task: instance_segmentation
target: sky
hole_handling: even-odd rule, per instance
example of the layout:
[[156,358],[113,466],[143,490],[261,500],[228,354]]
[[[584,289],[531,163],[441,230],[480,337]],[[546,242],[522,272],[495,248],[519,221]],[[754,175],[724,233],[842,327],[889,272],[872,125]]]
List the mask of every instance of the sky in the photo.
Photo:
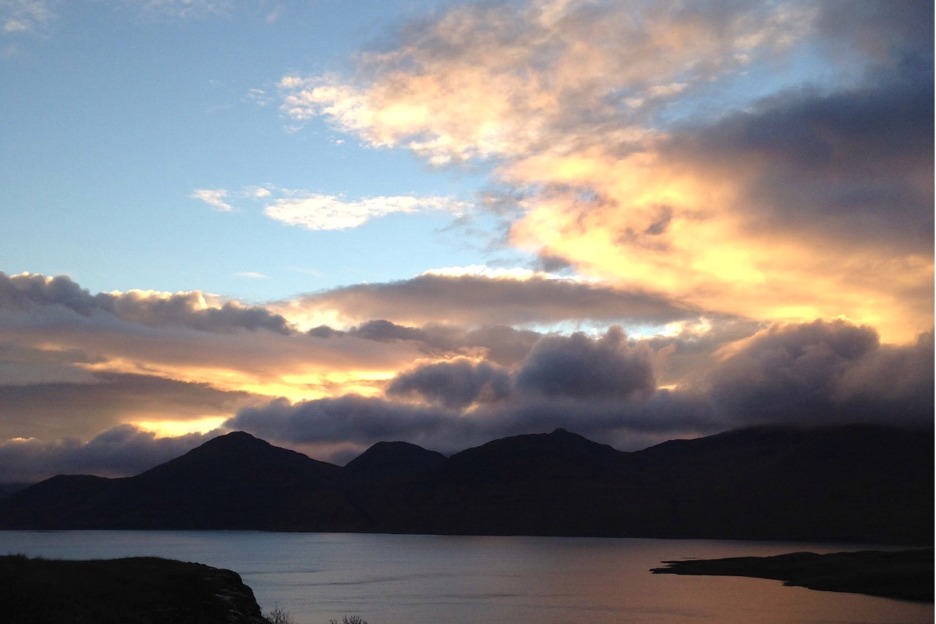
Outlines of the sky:
[[926,1],[400,0],[0,0],[0,482],[31,481],[61,473],[130,475],[170,459],[223,432],[238,430],[341,464],[379,440],[404,440],[448,454],[504,436],[565,428],[626,451],[751,425],[876,423],[932,429],[934,406],[933,5]]

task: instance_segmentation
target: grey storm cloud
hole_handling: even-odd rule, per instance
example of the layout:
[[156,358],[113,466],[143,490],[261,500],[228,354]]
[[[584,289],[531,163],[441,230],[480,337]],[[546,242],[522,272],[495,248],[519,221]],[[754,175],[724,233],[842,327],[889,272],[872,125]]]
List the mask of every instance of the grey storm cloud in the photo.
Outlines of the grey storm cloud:
[[377,398],[346,395],[341,397],[322,399],[291,404],[284,400],[276,400],[264,406],[244,409],[225,423],[226,428],[247,430],[267,439],[300,443],[332,443],[351,442],[367,444],[388,440],[417,440],[426,434],[450,424],[451,414],[442,410],[396,404]]
[[612,328],[599,340],[592,340],[582,333],[575,333],[570,336],[547,336],[537,343],[522,365],[516,379],[517,386],[523,391],[550,396],[561,396],[604,399],[609,398],[625,399],[637,394],[652,393],[656,386],[651,352],[644,347],[629,345],[625,334],[620,328]]
[[897,2],[890,0],[864,0],[858,3],[851,0],[824,0],[818,4],[820,11],[817,19],[818,33],[824,44],[838,49],[840,54],[846,54],[852,49],[858,48],[867,56],[884,64],[892,62],[894,55],[918,54],[931,57],[933,47],[934,25],[934,4],[925,0],[904,0]]
[[86,442],[71,438],[56,440],[29,439],[10,441],[0,445],[0,483],[29,483],[60,474],[89,474],[114,477],[131,476],[177,457],[215,436],[216,432],[170,437],[157,437],[154,433],[142,431],[130,425],[119,425],[101,432]]
[[609,322],[628,320],[633,323],[658,324],[698,317],[701,312],[675,303],[661,296],[642,292],[625,292],[603,286],[566,280],[535,278],[525,280],[499,279],[476,276],[449,276],[428,274],[406,280],[380,284],[360,284],[304,296],[300,301],[303,306],[337,309],[345,316],[364,320],[385,319],[394,323],[423,325],[443,320],[447,323],[468,326],[476,326],[548,323],[589,320]]
[[803,235],[833,247],[862,245],[931,255],[933,243],[933,141],[934,131],[933,2],[820,2],[818,33],[826,47],[838,48],[839,63],[858,53],[865,64],[849,86],[830,92],[820,85],[781,91],[740,112],[729,112],[711,125],[685,128],[675,134],[664,152],[676,160],[688,157],[696,166],[720,168],[744,183],[751,228],[800,229]]
[[169,295],[152,295],[133,291],[119,294],[103,293],[92,294],[66,276],[48,277],[34,274],[8,276],[0,271],[0,309],[24,310],[31,306],[61,306],[83,316],[89,316],[95,313],[107,313],[125,321],[153,327],[175,325],[208,332],[222,332],[264,329],[282,334],[289,334],[291,330],[284,318],[261,307],[249,307],[233,302],[226,302],[219,306],[206,306],[201,293],[180,293]]
[[588,400],[565,397],[541,397],[519,396],[512,400],[477,405],[470,413],[440,406],[422,407],[375,397],[346,396],[338,399],[321,399],[293,404],[280,400],[264,406],[244,409],[224,424],[225,429],[240,429],[274,442],[300,448],[320,459],[342,463],[378,441],[403,440],[443,453],[450,454],[506,436],[549,431],[562,427],[622,449],[636,450],[676,436],[692,437],[718,431],[721,424],[708,413],[706,407],[687,397],[662,391],[642,400]]
[[392,397],[416,394],[433,403],[437,403],[449,408],[463,408],[477,402],[488,402],[504,399],[512,392],[509,372],[505,369],[483,362],[477,364],[467,360],[457,360],[450,362],[441,362],[423,366],[398,375],[387,388],[387,395]]
[[932,426],[934,386],[932,333],[922,335],[915,345],[881,347],[874,329],[849,324],[843,321],[817,321],[799,325],[776,325],[755,335],[727,353],[708,376],[704,394],[726,421],[735,425],[774,423],[814,424],[865,421],[899,425]]
[[[362,448],[379,440],[402,439],[445,452],[453,452],[503,436],[564,427],[625,448],[640,448],[677,431],[688,435],[714,431],[715,422],[707,406],[690,397],[653,389],[653,354],[643,346],[629,344],[623,331],[614,327],[604,335],[593,338],[579,332],[570,336],[542,336],[525,358],[513,369],[465,359],[422,365],[400,374],[388,385],[385,398],[351,396],[290,404],[282,400],[244,409],[224,424],[226,428],[243,428],[259,436],[294,444],[313,445],[349,444]],[[404,399],[417,396],[427,404],[418,406]]]
[[[404,440],[450,453],[503,436],[550,431],[560,426],[623,449],[637,449],[675,437],[694,437],[745,426],[767,424],[808,425],[865,422],[915,427],[932,427],[933,399],[933,333],[923,334],[915,345],[881,345],[875,330],[841,321],[770,325],[752,335],[736,327],[724,333],[722,341],[682,337],[682,348],[708,368],[703,378],[669,389],[655,387],[653,370],[676,350],[676,339],[632,343],[619,328],[593,338],[579,332],[570,336],[543,335],[522,361],[509,369],[466,361],[428,364],[400,374],[389,384],[385,397],[346,396],[291,404],[283,400],[242,410],[224,426],[245,429],[267,439],[328,451],[339,443],[360,450],[379,440]],[[497,400],[477,401],[493,379],[502,391]],[[427,405],[397,400],[419,395]]]

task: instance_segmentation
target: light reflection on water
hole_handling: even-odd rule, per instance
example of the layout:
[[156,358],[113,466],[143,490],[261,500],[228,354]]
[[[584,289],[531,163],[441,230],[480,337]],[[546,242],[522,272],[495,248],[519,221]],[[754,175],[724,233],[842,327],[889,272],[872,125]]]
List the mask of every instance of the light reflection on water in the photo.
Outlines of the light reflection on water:
[[777,581],[728,577],[653,575],[648,570],[666,560],[776,554],[798,551],[829,552],[868,549],[863,546],[718,541],[509,537],[479,537],[237,532],[0,531],[0,554],[23,553],[32,556],[79,559],[150,555],[205,563],[239,572],[266,611],[278,607],[290,612],[293,624],[326,624],[347,614],[359,614],[371,624],[459,624],[533,622],[540,624],[702,623],[739,624],[813,623],[818,624],[914,624],[933,621],[933,606],[863,596],[785,587]]

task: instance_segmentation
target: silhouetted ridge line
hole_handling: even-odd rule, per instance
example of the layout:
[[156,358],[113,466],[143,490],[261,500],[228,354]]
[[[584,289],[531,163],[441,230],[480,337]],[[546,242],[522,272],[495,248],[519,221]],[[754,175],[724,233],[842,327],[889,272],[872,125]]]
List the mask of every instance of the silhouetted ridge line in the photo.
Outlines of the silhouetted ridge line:
[[87,476],[58,476],[0,499],[0,528],[233,529],[478,534],[574,535],[736,539],[827,540],[932,544],[933,472],[933,434],[873,426],[850,426],[811,429],[758,427],[690,440],[675,440],[636,452],[623,452],[564,430],[502,438],[448,457],[406,442],[378,442],[343,468],[268,443],[241,431],[218,437],[185,454],[132,478],[112,479]]

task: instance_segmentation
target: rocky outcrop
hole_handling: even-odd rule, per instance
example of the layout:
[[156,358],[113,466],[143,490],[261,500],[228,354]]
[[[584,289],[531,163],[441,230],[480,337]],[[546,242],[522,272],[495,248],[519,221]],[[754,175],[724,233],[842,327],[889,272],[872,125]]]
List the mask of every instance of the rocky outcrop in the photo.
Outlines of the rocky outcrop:
[[235,572],[201,564],[149,557],[108,560],[73,561],[34,559],[16,555],[0,557],[0,620],[9,624],[95,623],[150,624],[267,624],[251,590]]

